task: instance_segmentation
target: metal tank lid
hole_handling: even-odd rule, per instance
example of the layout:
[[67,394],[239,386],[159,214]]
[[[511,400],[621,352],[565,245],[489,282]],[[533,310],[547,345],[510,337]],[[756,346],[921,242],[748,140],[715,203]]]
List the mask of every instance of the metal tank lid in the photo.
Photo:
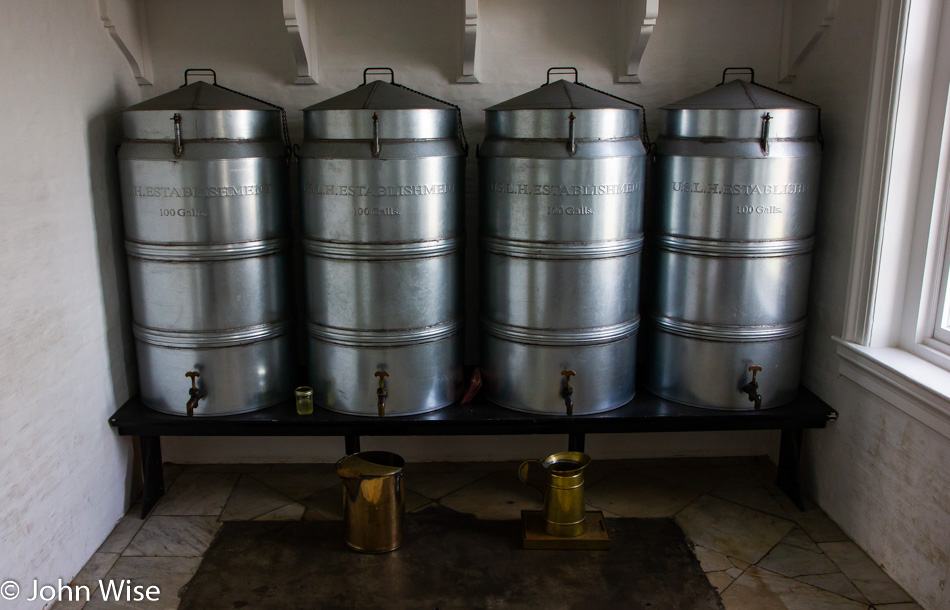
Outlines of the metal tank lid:
[[188,75],[195,70],[187,70],[185,76],[186,84],[179,88],[127,108],[122,113],[125,139],[134,140],[175,140],[174,115],[179,115],[182,140],[209,139],[240,140],[282,139],[281,108],[220,86],[214,84],[201,81],[187,84]]
[[[304,139],[368,140],[374,137],[374,114],[380,139],[439,139],[453,137],[459,134],[459,119],[457,106],[426,95],[394,82],[394,74],[391,68],[367,68],[364,72],[364,81],[361,86],[310,106],[304,109]],[[367,75],[381,70],[390,75],[390,82],[379,80],[367,82]]]
[[594,90],[580,84],[561,79],[543,86],[490,107],[485,111],[545,109],[598,109],[615,108],[639,110],[635,105],[614,97]]
[[768,122],[767,137],[771,139],[796,139],[817,137],[819,130],[819,107],[813,104],[757,84],[753,80],[747,81],[739,79],[724,82],[727,69],[724,73],[723,82],[709,90],[661,107],[661,136],[699,138],[757,139],[765,136],[764,123]]
[[[571,114],[574,118],[574,136],[578,139],[610,139],[640,137],[641,131],[642,108],[636,104],[597,90],[578,82],[576,68],[551,68],[548,72],[548,82],[538,88],[485,109],[486,115],[486,129],[488,137],[535,139],[562,139],[569,138]],[[574,82],[563,80],[549,82],[553,71],[574,71]]]

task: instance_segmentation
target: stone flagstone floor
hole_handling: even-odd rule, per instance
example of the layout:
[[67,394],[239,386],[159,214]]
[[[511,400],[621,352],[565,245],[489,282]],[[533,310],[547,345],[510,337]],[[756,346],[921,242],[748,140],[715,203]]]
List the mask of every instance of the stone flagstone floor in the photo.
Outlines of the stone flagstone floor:
[[[912,610],[920,607],[816,506],[810,503],[802,513],[774,486],[774,466],[763,458],[721,458],[593,461],[586,474],[586,497],[591,509],[602,509],[607,517],[673,517],[687,536],[710,582],[718,590],[726,610],[831,610]],[[191,579],[222,522],[237,520],[337,520],[342,519],[342,490],[332,464],[216,465],[165,466],[167,492],[145,521],[138,518],[139,507],[134,505],[72,582],[95,590],[89,603],[59,602],[56,610],[146,607],[139,603],[125,605],[104,601],[95,587],[99,580],[129,579],[135,584],[160,586],[161,602],[145,604],[153,610],[178,607],[178,591]],[[406,512],[416,511],[434,503],[487,520],[520,519],[520,510],[540,508],[540,497],[518,481],[515,462],[482,463],[414,463],[405,467]]]

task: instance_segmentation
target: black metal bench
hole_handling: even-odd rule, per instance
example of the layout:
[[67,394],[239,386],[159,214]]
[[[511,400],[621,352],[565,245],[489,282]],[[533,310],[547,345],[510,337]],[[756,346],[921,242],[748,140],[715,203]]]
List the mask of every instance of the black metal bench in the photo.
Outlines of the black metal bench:
[[311,415],[298,415],[293,399],[263,410],[245,414],[205,418],[190,418],[160,413],[145,407],[137,397],[132,398],[110,417],[109,422],[121,436],[139,436],[144,483],[142,517],[146,516],[164,492],[160,436],[344,436],[346,454],[360,450],[360,436],[490,435],[568,434],[568,450],[584,451],[585,433],[608,433],[758,430],[781,430],[777,484],[796,505],[803,509],[799,469],[803,430],[809,428],[823,428],[837,417],[837,412],[804,387],[798,397],[788,405],[757,411],[720,411],[691,407],[662,399],[642,390],[628,405],[606,413],[578,416],[535,415],[503,409],[478,398],[468,405],[455,405],[423,415],[376,418],[345,415],[318,409]]

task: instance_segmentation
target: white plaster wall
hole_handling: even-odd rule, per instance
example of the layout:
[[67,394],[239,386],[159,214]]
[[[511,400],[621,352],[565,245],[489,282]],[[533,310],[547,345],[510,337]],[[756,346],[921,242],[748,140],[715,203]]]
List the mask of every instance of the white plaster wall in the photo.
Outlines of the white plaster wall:
[[[101,23],[95,1],[6,0],[0,4],[0,103],[4,119],[4,144],[0,149],[0,454],[0,580],[13,579],[31,590],[34,577],[42,584],[70,581],[124,513],[131,484],[132,442],[118,439],[106,423],[109,414],[130,395],[127,309],[124,303],[125,270],[115,259],[117,239],[115,211],[113,146],[119,141],[115,110],[140,99],[137,85]],[[2,602],[4,608],[40,608],[42,603]]]
[[838,362],[830,336],[841,334],[843,326],[863,138],[865,130],[878,1],[841,0],[835,22],[803,65],[792,91],[821,105],[826,146],[824,160],[804,374],[805,383],[840,412],[839,420],[825,430],[807,432],[805,458],[811,495],[832,518],[925,608],[950,608],[950,590],[946,587],[950,568],[950,441],[837,373]]
[[[467,360],[477,363],[477,210],[475,146],[483,138],[484,124],[482,109],[544,84],[547,67],[567,64],[578,67],[582,82],[646,105],[652,133],[656,133],[657,106],[702,91],[718,83],[723,66],[754,64],[759,81],[775,85],[779,62],[782,4],[781,0],[732,0],[711,6],[702,0],[663,0],[660,19],[641,64],[642,85],[614,84],[620,41],[619,0],[480,0],[479,5],[479,84],[455,84],[460,64],[463,1],[438,0],[359,0],[312,0],[313,38],[319,71],[317,86],[294,86],[295,67],[283,23],[280,3],[248,0],[151,0],[148,4],[149,36],[154,64],[155,86],[143,88],[146,99],[178,86],[187,67],[213,67],[221,84],[286,107],[294,142],[302,138],[302,108],[360,85],[364,66],[393,66],[398,82],[460,105],[471,149],[467,172]],[[735,434],[588,436],[588,449],[597,457],[728,455],[761,455],[777,449],[777,436],[770,431]],[[208,439],[168,438],[162,440],[165,459],[183,462],[336,460],[344,451],[341,439]],[[382,438],[364,440],[364,447],[385,447],[412,459],[514,459],[564,448],[564,437]]]

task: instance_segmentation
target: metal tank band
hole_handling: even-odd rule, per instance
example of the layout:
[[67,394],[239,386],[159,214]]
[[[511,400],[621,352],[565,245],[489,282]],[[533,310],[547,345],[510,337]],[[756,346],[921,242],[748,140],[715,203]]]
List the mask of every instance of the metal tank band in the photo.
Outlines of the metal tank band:
[[486,334],[501,340],[528,345],[542,345],[564,347],[591,345],[596,345],[626,339],[637,334],[640,324],[640,318],[604,327],[550,330],[505,325],[483,318],[481,322]]
[[706,92],[663,107],[654,184],[657,202],[647,253],[655,289],[650,295],[645,335],[648,339],[646,387],[658,395],[691,405],[722,409],[754,409],[778,406],[794,399],[798,388],[816,210],[821,148],[818,107],[750,81],[732,80]]
[[118,152],[136,347],[143,403],[156,410],[180,415],[211,416],[253,411],[287,399],[293,387],[286,277],[289,242],[285,236],[287,143],[282,108],[207,82],[186,83],[183,87],[123,111],[124,140]]
[[643,242],[643,196],[646,158],[640,106],[580,84],[576,82],[557,81],[486,110],[487,136],[479,151],[482,361],[483,390],[491,401],[514,410],[555,415],[596,413],[619,407],[633,399],[639,314],[640,265]]
[[466,147],[457,107],[397,84],[392,80],[370,82],[304,110],[305,141],[299,150],[310,380],[316,403],[326,409],[355,415],[394,416],[428,412],[454,403],[462,378],[462,316],[464,163]]
[[457,319],[426,328],[417,328],[387,331],[365,331],[327,327],[309,321],[307,325],[308,334],[312,337],[325,342],[343,346],[372,348],[379,347],[396,347],[416,345],[438,341],[457,335],[461,332],[462,322]]

